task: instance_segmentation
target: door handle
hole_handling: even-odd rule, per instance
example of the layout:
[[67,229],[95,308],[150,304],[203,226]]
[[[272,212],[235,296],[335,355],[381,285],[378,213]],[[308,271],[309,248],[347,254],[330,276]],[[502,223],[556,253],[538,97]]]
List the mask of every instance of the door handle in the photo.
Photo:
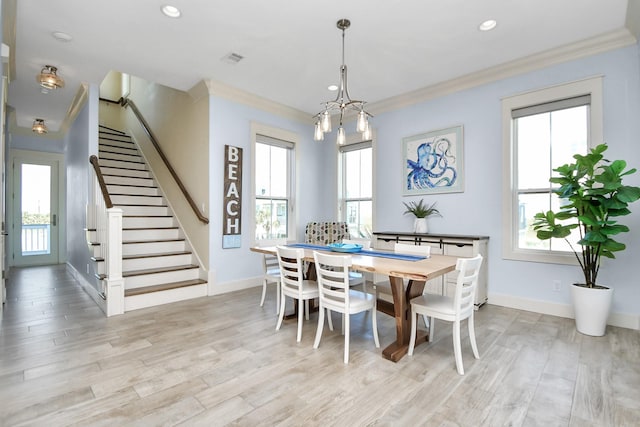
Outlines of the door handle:
[[55,214],[53,214],[52,219],[52,225],[55,226],[57,225],[57,215]]

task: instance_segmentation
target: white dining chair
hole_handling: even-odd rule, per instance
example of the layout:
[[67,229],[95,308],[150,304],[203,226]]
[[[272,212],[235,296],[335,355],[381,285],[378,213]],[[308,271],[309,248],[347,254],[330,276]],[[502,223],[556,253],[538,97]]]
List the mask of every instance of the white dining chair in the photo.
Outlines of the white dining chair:
[[298,319],[297,342],[301,341],[303,318],[305,310],[307,312],[307,321],[309,317],[308,301],[319,297],[318,286],[315,281],[304,279],[303,266],[304,249],[300,248],[290,248],[282,246],[276,246],[277,250],[281,281],[281,290],[280,309],[276,329],[279,330],[284,317],[286,298],[287,297],[297,300],[298,306]]
[[280,272],[278,259],[275,255],[265,254],[263,256],[263,286],[260,307],[264,305],[268,284],[276,284],[276,314],[279,314],[280,310],[280,299],[281,295],[280,284]]
[[460,375],[464,375],[464,370],[461,351],[460,322],[468,318],[468,325],[469,337],[474,357],[479,360],[479,355],[475,338],[474,319],[474,303],[480,268],[483,260],[481,254],[475,257],[458,259],[456,267],[458,274],[455,290],[454,297],[432,294],[422,295],[411,300],[411,336],[409,345],[408,354],[413,356],[417,329],[417,315],[429,316],[429,340],[433,342],[435,325],[434,318],[452,322],[453,326],[453,345],[457,371]]
[[318,323],[314,345],[315,350],[319,347],[324,325],[325,310],[330,319],[332,310],[343,314],[343,329],[345,338],[344,351],[344,364],[348,363],[349,359],[350,324],[350,315],[366,311],[371,311],[372,325],[372,331],[376,348],[380,347],[377,330],[376,307],[376,300],[373,295],[352,289],[349,282],[349,271],[352,264],[351,255],[332,255],[314,251],[314,257],[317,275],[319,294],[319,314]]
[[[372,277],[367,277],[364,273],[357,271],[349,271],[350,284],[352,287],[357,286],[361,286],[363,291],[367,292],[366,286],[368,281],[372,281]],[[356,244],[361,245],[363,250],[369,250],[371,246],[371,240],[365,239],[342,239],[342,243],[347,244]]]

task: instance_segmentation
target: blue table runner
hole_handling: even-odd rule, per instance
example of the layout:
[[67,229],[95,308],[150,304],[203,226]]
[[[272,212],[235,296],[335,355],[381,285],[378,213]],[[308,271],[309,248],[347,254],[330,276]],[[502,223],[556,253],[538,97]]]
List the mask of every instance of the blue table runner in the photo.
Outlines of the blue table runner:
[[[357,252],[349,253],[344,253],[340,252],[339,254],[352,254],[394,259],[410,261],[417,261],[426,259],[428,257],[417,255],[413,255],[403,254],[391,252],[385,252],[370,250],[366,250],[362,250]],[[328,251],[332,251],[330,246],[317,245],[302,243],[296,243],[287,245],[288,247],[310,249]]]

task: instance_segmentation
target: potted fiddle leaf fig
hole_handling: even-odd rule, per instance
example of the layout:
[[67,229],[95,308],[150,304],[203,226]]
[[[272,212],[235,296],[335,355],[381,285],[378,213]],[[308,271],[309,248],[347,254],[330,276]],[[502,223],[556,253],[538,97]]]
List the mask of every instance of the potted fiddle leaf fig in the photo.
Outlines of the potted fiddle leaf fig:
[[[627,163],[623,160],[610,161],[604,158],[603,154],[608,148],[605,143],[594,148],[586,155],[574,154],[575,162],[563,165],[553,170],[559,175],[550,178],[550,183],[558,185],[551,190],[563,201],[557,211],[542,212],[535,215],[533,226],[538,239],[545,240],[556,238],[564,239],[570,246],[581,268],[584,278],[582,283],[573,284],[571,290],[577,330],[582,333],[594,336],[604,336],[612,299],[612,289],[597,282],[602,258],[615,258],[615,253],[625,249],[625,244],[615,240],[615,236],[629,231],[628,226],[618,223],[618,218],[631,214],[628,205],[640,199],[640,188],[623,184],[623,177],[635,173],[637,169],[627,169]],[[575,229],[579,235],[578,243],[572,244],[569,238]]]
[[403,214],[412,214],[415,216],[414,225],[414,233],[427,233],[428,229],[427,218],[431,216],[442,216],[436,206],[436,202],[429,205],[424,203],[423,198],[418,202],[413,201],[409,203],[403,202],[405,206],[406,210]]

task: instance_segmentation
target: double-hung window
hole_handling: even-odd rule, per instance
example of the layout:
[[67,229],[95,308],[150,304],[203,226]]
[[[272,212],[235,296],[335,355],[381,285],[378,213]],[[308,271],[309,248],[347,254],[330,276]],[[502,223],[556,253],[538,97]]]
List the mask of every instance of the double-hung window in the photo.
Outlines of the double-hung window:
[[363,238],[370,239],[373,225],[373,151],[371,140],[345,145],[339,147],[340,180],[340,202],[339,207],[341,220],[347,222],[351,238]]
[[261,133],[254,133],[255,141],[253,153],[254,189],[254,235],[256,244],[263,245],[274,244],[288,240],[295,239],[295,220],[293,214],[294,208],[293,204],[294,186],[295,146],[293,142],[268,136]]
[[[564,164],[573,162],[573,154],[587,154],[592,141],[598,143],[602,141],[601,78],[595,78],[503,99],[503,117],[505,156],[504,223],[505,237],[503,251],[505,258],[545,262],[568,263],[573,261],[574,256],[569,245],[563,239],[539,240],[532,226],[534,215],[551,209],[555,211],[565,202],[553,193],[549,178],[554,175],[553,169]],[[567,239],[574,244],[580,238],[577,234]]]

